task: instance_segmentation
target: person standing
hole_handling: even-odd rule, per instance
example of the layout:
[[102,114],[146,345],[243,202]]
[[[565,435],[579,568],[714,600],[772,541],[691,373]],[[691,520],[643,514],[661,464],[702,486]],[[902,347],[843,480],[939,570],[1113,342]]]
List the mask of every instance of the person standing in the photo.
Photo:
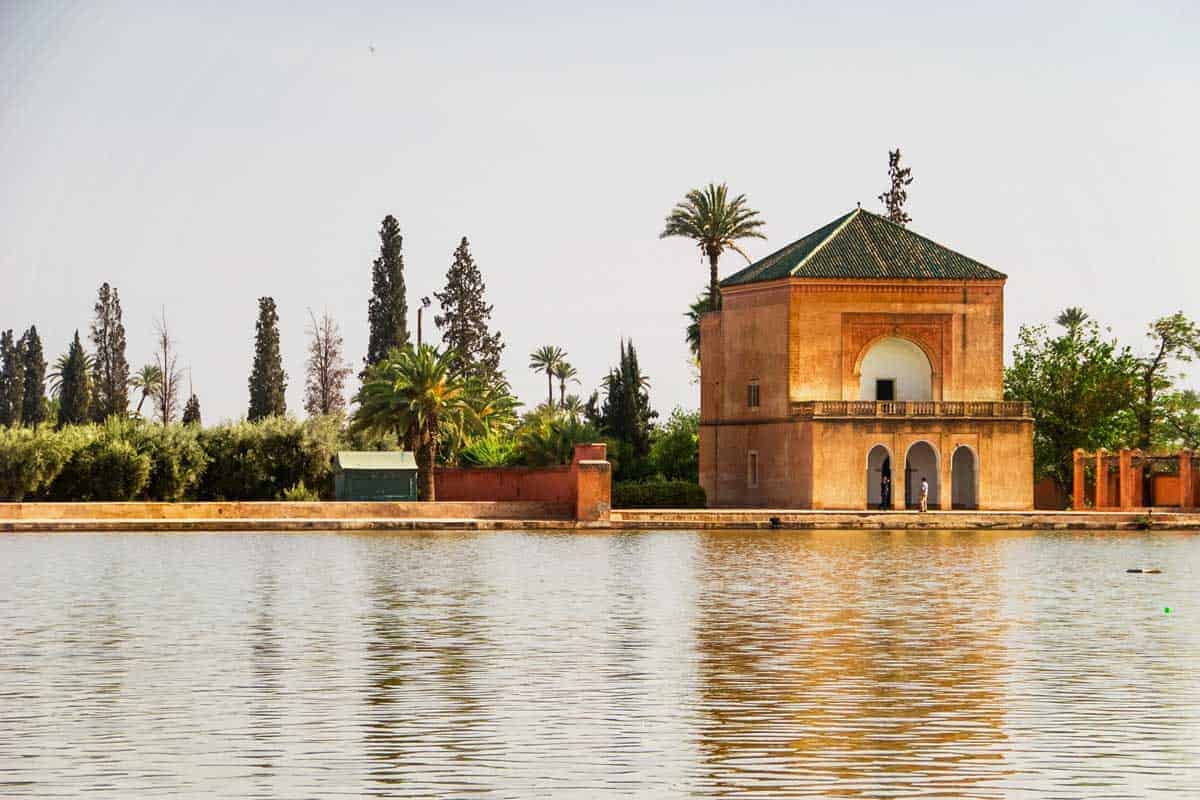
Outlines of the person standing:
[[928,503],[929,485],[926,477],[923,476],[921,480],[920,489],[920,511],[925,513],[928,509]]
[[891,487],[890,476],[885,473],[881,476],[880,497],[880,510],[891,508]]

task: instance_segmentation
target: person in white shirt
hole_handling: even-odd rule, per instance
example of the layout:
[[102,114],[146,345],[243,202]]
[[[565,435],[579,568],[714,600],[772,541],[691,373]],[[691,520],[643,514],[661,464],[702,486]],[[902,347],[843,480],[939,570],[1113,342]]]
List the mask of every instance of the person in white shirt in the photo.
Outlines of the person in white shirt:
[[926,512],[928,508],[928,503],[929,485],[927,479],[923,476],[921,480],[920,489],[920,512]]

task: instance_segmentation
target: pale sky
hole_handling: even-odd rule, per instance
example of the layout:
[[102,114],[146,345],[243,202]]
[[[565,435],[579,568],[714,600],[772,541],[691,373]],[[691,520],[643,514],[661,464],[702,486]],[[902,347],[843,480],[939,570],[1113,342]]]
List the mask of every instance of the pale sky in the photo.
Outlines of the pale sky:
[[[584,398],[616,360],[619,336],[634,339],[658,410],[699,406],[683,340],[684,310],[706,281],[707,268],[687,241],[657,239],[666,212],[691,187],[724,180],[764,214],[769,239],[747,248],[757,259],[854,207],[878,210],[889,148],[900,146],[916,178],[910,190],[911,228],[1008,274],[1006,348],[1022,323],[1049,321],[1063,306],[1080,305],[1138,347],[1150,319],[1179,309],[1200,320],[1200,4],[1195,2],[1081,3],[565,3],[361,3],[352,11],[333,3],[70,3],[0,0],[0,328],[39,327],[51,363],[78,327],[85,336],[98,285],[109,280],[122,294],[132,369],[151,360],[154,318],[164,307],[184,365],[190,365],[207,424],[246,414],[257,297],[272,294],[279,308],[289,410],[302,414],[306,308],[328,309],[342,326],[348,356],[357,370],[367,341],[366,308],[380,219],[390,212],[402,223],[412,325],[419,298],[440,288],[460,236],[469,237],[508,346],[502,360],[516,391],[529,405],[544,397],[545,379],[527,370],[528,352],[543,343],[563,346],[580,372]],[[742,266],[730,253],[723,274]]]

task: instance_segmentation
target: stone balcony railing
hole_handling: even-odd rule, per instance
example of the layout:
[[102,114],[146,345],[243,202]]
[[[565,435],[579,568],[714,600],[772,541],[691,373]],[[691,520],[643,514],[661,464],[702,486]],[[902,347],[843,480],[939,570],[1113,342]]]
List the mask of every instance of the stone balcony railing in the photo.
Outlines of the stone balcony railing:
[[791,415],[803,418],[952,418],[975,419],[1031,419],[1030,403],[1022,401],[804,401],[791,403]]

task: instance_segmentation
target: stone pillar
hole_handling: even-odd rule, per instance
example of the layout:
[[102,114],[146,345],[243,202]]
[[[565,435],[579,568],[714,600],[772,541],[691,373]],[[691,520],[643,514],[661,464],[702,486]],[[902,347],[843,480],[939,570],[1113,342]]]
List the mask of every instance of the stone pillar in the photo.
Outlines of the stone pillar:
[[1131,452],[1129,448],[1122,448],[1119,453],[1118,490],[1119,496],[1119,505],[1122,510],[1128,510],[1134,507],[1133,474]]
[[1135,450],[1134,455],[1143,462],[1139,466],[1134,466],[1131,461],[1130,472],[1130,481],[1132,500],[1130,508],[1139,508],[1147,506],[1149,498],[1145,498],[1145,478],[1147,466],[1142,456],[1142,450]]
[[1196,485],[1193,470],[1193,455],[1192,451],[1185,449],[1179,452],[1179,472],[1181,508],[1197,508]]
[[892,509],[907,510],[906,495],[906,444],[902,442],[895,452],[899,453],[899,458],[893,457],[891,466],[892,476]]
[[1073,488],[1072,495],[1073,509],[1077,511],[1082,511],[1085,507],[1085,477],[1084,460],[1085,454],[1083,450],[1076,448],[1073,454]]
[[574,513],[576,521],[585,522],[608,521],[611,507],[611,465],[606,459],[606,443],[598,444],[577,444],[570,472],[574,483],[573,490],[575,504]]
[[953,453],[953,443],[951,443],[950,451],[947,455],[947,449],[943,446],[940,454],[939,499],[939,509],[944,510],[952,510],[953,488],[952,475]]
[[1101,447],[1096,454],[1095,477],[1095,507],[1098,511],[1108,505],[1108,476],[1105,463],[1107,451]]

